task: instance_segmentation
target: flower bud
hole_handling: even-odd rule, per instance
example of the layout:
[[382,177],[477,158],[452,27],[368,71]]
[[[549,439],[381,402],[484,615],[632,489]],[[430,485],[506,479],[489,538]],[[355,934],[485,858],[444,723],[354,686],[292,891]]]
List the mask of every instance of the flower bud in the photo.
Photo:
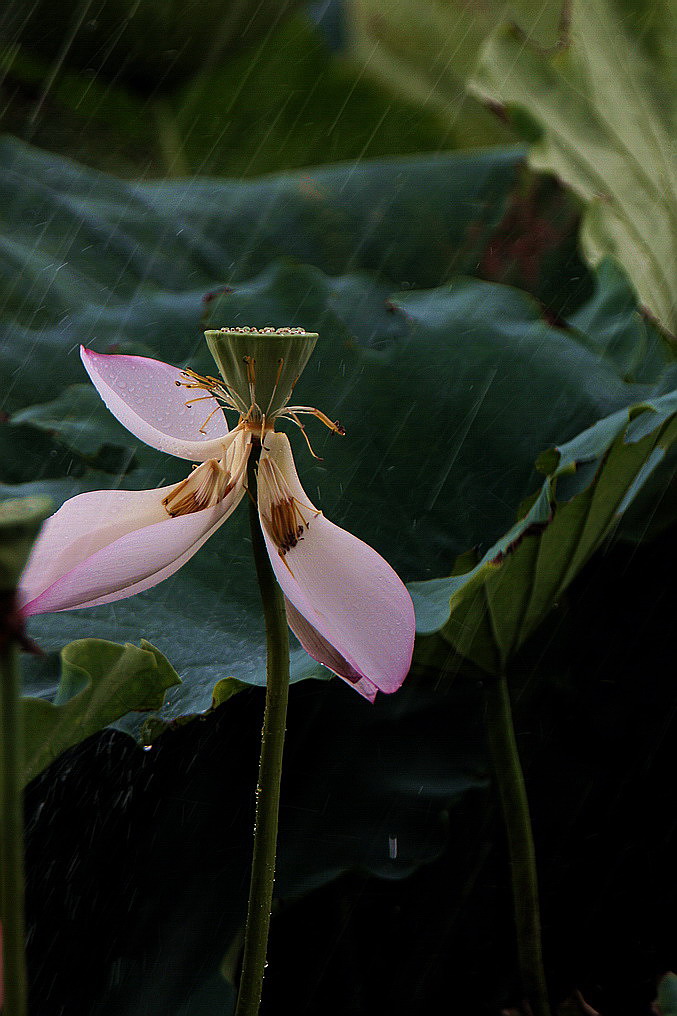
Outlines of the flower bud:
[[228,389],[248,408],[254,405],[268,418],[273,418],[288,403],[295,384],[306,365],[318,339],[318,334],[306,332],[303,328],[224,328],[205,332],[207,343]]

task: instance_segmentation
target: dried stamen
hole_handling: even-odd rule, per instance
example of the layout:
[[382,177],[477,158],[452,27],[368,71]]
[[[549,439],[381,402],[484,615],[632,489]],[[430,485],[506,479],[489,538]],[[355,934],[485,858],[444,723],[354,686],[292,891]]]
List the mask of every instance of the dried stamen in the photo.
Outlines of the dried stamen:
[[162,501],[167,513],[172,517],[190,514],[218,504],[234,486],[230,472],[215,459],[210,459],[195,467],[190,475],[173,489]]
[[317,517],[322,512],[309,505],[305,505],[294,495],[277,464],[269,456],[263,455],[259,465],[259,502],[262,518],[269,536],[273,541],[281,558],[297,545],[312,520],[309,516]]

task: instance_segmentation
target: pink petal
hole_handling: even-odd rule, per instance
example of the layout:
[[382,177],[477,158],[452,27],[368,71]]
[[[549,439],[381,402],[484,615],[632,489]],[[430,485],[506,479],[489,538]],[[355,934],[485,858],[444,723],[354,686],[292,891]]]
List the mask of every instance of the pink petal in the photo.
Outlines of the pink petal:
[[167,519],[167,513],[161,502],[163,497],[173,489],[173,485],[160,489],[144,491],[103,490],[80,494],[65,502],[61,508],[47,520],[33,549],[21,581],[22,598],[27,604],[73,568],[103,548],[130,532]]
[[[376,551],[320,514],[315,516],[313,507],[298,480],[288,439],[284,434],[267,435],[259,469],[259,512],[272,565],[279,583],[287,599],[311,628],[301,626],[292,611],[292,619],[301,632],[300,639],[312,656],[352,683],[357,676],[367,682],[357,689],[372,698],[371,687],[391,694],[400,687],[409,670],[413,649],[415,629],[414,607],[406,588],[394,571]],[[298,543],[281,555],[273,539],[266,518],[272,492],[267,481],[264,461],[267,456],[277,465],[308,524]],[[348,666],[348,670],[334,658],[332,665],[331,649]],[[321,637],[322,642],[313,641],[312,629]]]
[[170,519],[160,501],[172,486],[152,491],[100,491],[80,495],[66,502],[43,528],[22,580],[21,596],[24,614],[29,615],[92,606],[115,601],[145,590],[169,577],[182,566],[232,513],[244,494],[245,486],[241,482],[216,506]]
[[[207,416],[219,406],[215,399],[207,398],[188,407],[184,404],[192,398],[207,394],[200,390],[190,390],[175,383],[183,379],[180,369],[160,361],[140,356],[100,354],[81,346],[81,358],[90,377],[107,407],[120,422],[133,434],[148,445],[181,458],[197,461],[221,457],[223,440],[228,434],[228,425],[221,409],[206,424]],[[206,435],[199,433],[203,425]]]
[[352,685],[357,691],[370,701],[374,702],[378,689],[374,684],[359,674],[338,652],[296,609],[292,603],[285,597],[286,614],[289,626],[306,652],[316,660]]

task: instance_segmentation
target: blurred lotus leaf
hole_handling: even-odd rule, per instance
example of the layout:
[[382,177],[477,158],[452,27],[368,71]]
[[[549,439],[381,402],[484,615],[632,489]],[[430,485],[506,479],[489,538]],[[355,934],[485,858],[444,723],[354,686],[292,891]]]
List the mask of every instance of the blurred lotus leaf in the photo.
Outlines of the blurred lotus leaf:
[[199,72],[206,73],[220,62],[226,54],[248,46],[267,31],[272,30],[301,0],[185,0],[171,3],[161,0],[38,0],[28,6],[21,0],[11,0],[4,8],[0,31],[0,38],[5,44],[20,45],[62,66],[80,68],[117,81],[121,80],[153,93],[173,87],[180,81]]
[[516,17],[529,38],[546,45],[555,38],[563,0],[546,0],[536,8],[527,0],[489,0],[480,4],[473,0],[355,0],[347,0],[347,24],[351,52],[367,73],[376,77],[391,91],[399,93],[423,107],[437,111],[445,132],[447,147],[451,138],[452,147],[468,147],[504,141],[511,137],[511,133],[466,93],[466,79],[474,70],[480,48],[488,34],[507,16]]
[[672,972],[668,972],[661,978],[658,988],[658,995],[655,1010],[660,1016],[677,1016],[677,975]]
[[27,497],[18,499],[8,499],[0,502],[0,592],[10,591],[15,589],[29,556],[33,544],[45,519],[51,514],[53,507],[49,499],[42,497]]
[[531,142],[530,160],[532,167],[554,173],[586,203],[581,236],[584,251],[592,265],[611,255],[621,264],[634,285],[639,301],[669,333],[677,334],[677,230],[674,217],[677,206],[677,175],[672,142],[675,128],[677,48],[676,9],[671,0],[573,0],[569,25],[559,45],[549,52],[536,49],[515,26],[503,27],[488,40],[478,72],[471,83],[472,92],[490,102],[502,104]]

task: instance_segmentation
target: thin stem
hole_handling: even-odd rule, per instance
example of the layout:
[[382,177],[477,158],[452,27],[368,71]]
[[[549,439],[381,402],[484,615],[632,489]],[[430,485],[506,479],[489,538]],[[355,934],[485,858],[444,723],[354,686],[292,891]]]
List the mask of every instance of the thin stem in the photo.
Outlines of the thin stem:
[[519,964],[523,989],[533,1016],[551,1016],[541,950],[541,932],[536,863],[529,810],[523,774],[516,743],[506,676],[502,675],[498,679],[485,683],[486,722],[487,734],[508,842],[511,866],[513,901]]
[[7,639],[0,652],[0,799],[2,822],[2,835],[0,839],[0,894],[4,964],[4,1016],[27,1016],[27,996],[25,952],[24,891],[22,765],[22,732],[19,678],[18,649],[13,640]]
[[289,639],[284,597],[272,570],[260,524],[256,503],[256,467],[258,456],[254,451],[248,465],[248,484],[250,495],[250,525],[254,558],[265,620],[267,648],[267,681],[257,793],[253,855],[242,970],[235,1016],[256,1016],[259,1010],[265,966],[274,884],[280,790],[289,680]]

